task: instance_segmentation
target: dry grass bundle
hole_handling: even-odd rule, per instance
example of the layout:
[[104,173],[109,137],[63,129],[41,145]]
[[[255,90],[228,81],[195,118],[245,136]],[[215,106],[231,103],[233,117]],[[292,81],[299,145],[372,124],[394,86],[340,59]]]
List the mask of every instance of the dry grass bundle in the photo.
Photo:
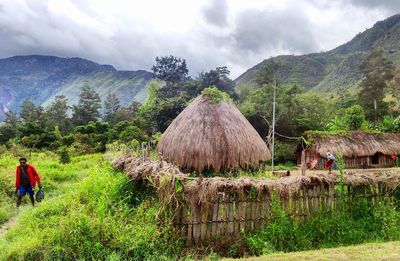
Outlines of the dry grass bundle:
[[244,193],[248,194],[253,190],[259,193],[265,193],[270,194],[274,192],[278,194],[283,198],[287,198],[299,193],[301,188],[318,185],[328,186],[337,182],[336,176],[325,174],[316,174],[318,175],[306,176],[302,176],[284,177],[277,180],[259,179],[244,177],[237,179],[216,177],[214,178],[206,178],[194,180],[185,185],[185,196],[191,204],[203,204],[212,201],[212,198],[218,193],[233,193],[240,194]]
[[324,135],[312,134],[313,143],[310,149],[316,151],[321,157],[325,157],[328,151],[335,153],[341,152],[346,157],[354,157],[371,156],[377,153],[381,153],[385,155],[400,155],[400,133],[380,133],[374,134],[358,131],[350,131],[345,135]]
[[265,143],[256,131],[235,106],[225,100],[223,100],[218,103],[211,101],[203,94],[195,99],[171,124],[163,134],[156,149],[164,160],[178,165],[181,169],[194,170],[200,173],[207,169],[211,169],[216,172],[260,167],[260,163],[271,159],[271,155]]
[[[294,195],[299,194],[301,189],[316,186],[328,187],[337,184],[339,179],[336,175],[328,174],[317,174],[306,176],[299,176],[283,177],[277,180],[259,179],[244,177],[238,179],[217,177],[209,178],[189,178],[188,174],[180,172],[178,168],[166,162],[154,161],[150,159],[135,158],[127,156],[122,156],[114,160],[113,165],[114,167],[124,171],[134,180],[151,180],[152,184],[157,190],[161,199],[167,203],[172,203],[176,206],[180,205],[176,197],[178,183],[182,188],[179,192],[183,192],[183,200],[193,205],[200,204],[209,204],[217,194],[247,194],[253,192],[264,194],[276,193],[283,198],[289,198]],[[344,176],[344,180],[345,184],[355,187],[360,186],[379,185],[385,188],[386,191],[396,189],[400,184],[400,173],[394,173],[386,172],[384,173],[371,173],[349,174]]]
[[378,172],[374,173],[369,173],[351,174],[345,175],[344,178],[345,183],[352,186],[352,187],[372,185],[379,185],[387,190],[393,190],[397,188],[400,184],[400,173],[388,172]]
[[155,161],[149,158],[133,157],[128,155],[124,155],[116,158],[112,163],[113,167],[121,171],[123,171],[134,180],[140,180],[150,178],[157,180],[164,176],[172,174],[175,178],[182,180],[189,175],[181,172],[178,168],[171,164],[164,161]]

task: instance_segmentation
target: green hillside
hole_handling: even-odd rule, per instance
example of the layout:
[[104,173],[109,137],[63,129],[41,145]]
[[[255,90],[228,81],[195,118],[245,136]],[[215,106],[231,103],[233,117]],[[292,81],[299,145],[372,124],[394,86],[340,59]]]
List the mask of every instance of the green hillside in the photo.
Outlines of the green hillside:
[[260,69],[271,60],[281,63],[283,66],[279,73],[281,80],[285,83],[296,83],[302,85],[306,90],[325,91],[336,91],[353,87],[362,79],[362,75],[357,67],[365,55],[375,48],[382,48],[387,54],[389,59],[393,61],[395,65],[400,66],[400,13],[383,21],[378,22],[371,28],[357,35],[350,41],[330,51],[297,56],[293,55],[285,55],[267,59],[245,72],[235,80],[238,86],[245,85],[255,86],[255,76]]
[[39,105],[46,105],[50,103],[55,96],[63,94],[68,98],[70,105],[75,104],[78,100],[78,96],[81,87],[88,86],[97,91],[103,100],[110,93],[115,93],[120,100],[122,105],[126,106],[135,101],[143,102],[147,96],[147,86],[153,77],[151,73],[143,70],[135,71],[119,71],[109,65],[102,65],[80,58],[63,58],[51,56],[31,55],[29,56],[17,56],[4,59],[0,59],[0,120],[4,118],[4,113],[9,110],[18,111],[22,101],[26,99],[30,99]]

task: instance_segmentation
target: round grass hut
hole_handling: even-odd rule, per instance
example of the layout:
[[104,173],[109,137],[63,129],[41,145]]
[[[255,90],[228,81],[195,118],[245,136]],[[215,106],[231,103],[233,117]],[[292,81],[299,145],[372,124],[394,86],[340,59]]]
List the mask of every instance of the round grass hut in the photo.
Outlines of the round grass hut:
[[168,162],[174,163],[184,170],[193,170],[200,173],[207,169],[217,172],[251,168],[253,169],[259,167],[261,163],[271,159],[271,155],[269,150],[265,143],[254,128],[233,104],[228,96],[215,88],[208,88],[177,116],[163,134],[157,146],[157,151],[162,158]]

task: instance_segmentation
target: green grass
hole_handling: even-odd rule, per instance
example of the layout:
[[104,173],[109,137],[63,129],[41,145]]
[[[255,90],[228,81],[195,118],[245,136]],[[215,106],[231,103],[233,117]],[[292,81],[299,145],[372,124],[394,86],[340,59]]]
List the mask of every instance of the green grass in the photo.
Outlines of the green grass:
[[[394,242],[380,243],[371,243],[359,245],[345,247],[331,248],[318,250],[287,253],[278,253],[256,257],[244,258],[239,260],[258,261],[266,260],[273,261],[282,261],[291,260],[295,261],[302,260],[324,260],[328,261],[357,260],[369,261],[382,260],[400,260],[400,244],[399,240]],[[236,259],[223,259],[226,260],[238,260]]]
[[[0,169],[4,174],[0,179],[2,192],[0,198],[0,220],[12,226],[4,233],[0,231],[0,260],[174,260],[179,258],[202,257],[214,259],[216,255],[211,248],[199,253],[195,250],[185,249],[182,240],[176,237],[169,219],[157,216],[160,207],[153,191],[138,182],[134,183],[123,173],[114,170],[110,165],[111,155],[97,154],[73,157],[68,165],[59,164],[57,156],[49,152],[34,153],[29,160],[38,170],[42,177],[46,198],[33,209],[26,200],[17,214],[13,196],[15,175],[16,157],[4,153],[0,158]],[[380,242],[392,240],[400,240],[400,220],[399,205],[382,203],[374,206],[366,200],[347,207],[348,211],[321,213],[305,222],[290,219],[278,205],[273,205],[271,218],[268,224],[253,233],[238,238],[238,242],[230,246],[224,253],[230,256],[239,256],[244,254],[265,255],[281,251],[288,252],[332,247],[370,242]]]
[[[73,157],[70,164],[62,165],[57,163],[55,155],[51,153],[40,153],[32,156],[29,161],[35,165],[42,177],[44,187],[46,191],[46,198],[34,208],[27,205],[22,208],[14,225],[0,239],[0,260],[161,260],[175,259],[180,253],[183,247],[181,241],[172,236],[171,227],[166,219],[161,227],[156,215],[159,208],[151,192],[143,191],[143,187],[133,184],[125,174],[113,170],[104,156],[98,154]],[[12,156],[3,155],[0,160],[0,165],[10,170],[14,170],[15,160]],[[13,174],[7,174],[2,181],[6,183],[13,180]],[[7,188],[12,191],[12,184]],[[2,207],[11,208],[2,204]],[[16,215],[10,212],[10,216]]]

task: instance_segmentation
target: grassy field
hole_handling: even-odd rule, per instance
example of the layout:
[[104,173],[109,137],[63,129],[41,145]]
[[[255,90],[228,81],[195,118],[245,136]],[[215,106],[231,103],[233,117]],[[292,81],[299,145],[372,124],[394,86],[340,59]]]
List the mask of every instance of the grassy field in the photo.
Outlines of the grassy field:
[[[14,196],[15,168],[18,163],[18,157],[7,153],[0,155],[0,224],[0,260],[169,260],[197,258],[217,259],[218,255],[210,248],[203,252],[185,248],[182,240],[173,236],[171,220],[159,214],[160,206],[153,191],[137,182],[133,182],[124,174],[113,169],[109,163],[113,155],[105,154],[96,154],[81,156],[72,156],[69,164],[60,164],[56,155],[50,152],[35,153],[27,160],[37,168],[41,176],[46,198],[32,209],[26,197],[18,213]],[[399,215],[393,207],[384,205],[374,208],[368,205],[361,205],[352,212],[318,217],[301,226],[284,215],[280,207],[266,227],[259,231],[246,236],[245,241],[241,241],[249,251],[247,254],[260,255],[265,254],[262,258],[277,260],[297,259],[302,260],[321,256],[320,260],[332,257],[340,260],[358,258],[357,254],[373,259],[377,251],[379,257],[398,258],[399,243],[377,244],[369,244],[346,248],[336,248],[295,253],[265,255],[273,252],[322,248],[368,242],[375,242],[399,240]],[[238,256],[241,245],[231,247],[227,250],[228,256]]]
[[[57,156],[53,153],[49,152],[43,152],[41,153],[33,153],[28,163],[33,164],[41,176],[44,187],[46,199],[61,195],[68,191],[71,186],[86,177],[93,165],[102,157],[98,154],[74,157],[69,165],[59,164]],[[15,188],[15,172],[19,157],[7,153],[0,156],[0,171],[2,174],[0,178],[0,225],[4,223],[13,216],[17,214],[15,204],[15,198],[14,194]],[[21,211],[24,211],[28,201],[26,196]]]
[[150,192],[132,183],[125,174],[118,172],[111,168],[107,155],[96,154],[72,157],[71,163],[64,165],[59,163],[55,154],[48,152],[33,154],[28,160],[36,167],[42,178],[43,185],[46,195],[45,200],[32,208],[26,199],[17,214],[13,195],[14,189],[15,169],[18,157],[3,154],[0,158],[0,167],[3,174],[0,180],[2,186],[0,206],[2,217],[0,232],[0,260],[165,260],[176,259],[181,253],[182,246],[181,241],[170,236],[170,227],[167,223],[160,227],[157,218],[158,206]]
[[[371,261],[380,260],[400,260],[400,241],[395,242],[379,243],[371,243],[353,246],[333,248],[310,251],[295,252],[289,253],[280,253],[265,255],[258,257],[244,258],[238,260],[255,261],[260,261],[264,260],[275,261],[282,261],[291,260],[295,261],[302,260],[327,260],[332,261],[355,260]],[[231,260],[231,261],[239,259],[223,259],[226,261]]]

